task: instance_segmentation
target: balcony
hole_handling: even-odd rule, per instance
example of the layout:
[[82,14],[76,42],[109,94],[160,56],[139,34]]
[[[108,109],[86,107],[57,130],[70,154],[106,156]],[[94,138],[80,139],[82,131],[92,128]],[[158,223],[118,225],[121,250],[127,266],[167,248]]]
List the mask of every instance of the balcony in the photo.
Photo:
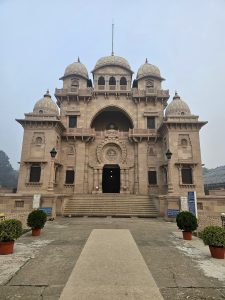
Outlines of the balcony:
[[159,90],[155,88],[148,88],[145,90],[140,90],[136,88],[132,89],[134,99],[135,98],[139,98],[143,97],[152,96],[162,98],[169,98],[169,90]]
[[75,96],[88,97],[92,96],[93,89],[91,88],[82,89],[76,88],[72,87],[74,88],[69,88],[55,89],[55,96],[61,97],[70,95]]
[[64,132],[63,136],[68,138],[70,137],[74,139],[79,138],[80,138],[87,141],[95,138],[96,134],[95,133],[95,129],[91,128],[69,128]]
[[157,129],[129,129],[129,135],[128,133],[129,138],[130,138],[135,141],[138,139],[138,141],[142,141],[140,140],[145,139],[149,140],[151,138],[156,138],[160,136],[157,131]]

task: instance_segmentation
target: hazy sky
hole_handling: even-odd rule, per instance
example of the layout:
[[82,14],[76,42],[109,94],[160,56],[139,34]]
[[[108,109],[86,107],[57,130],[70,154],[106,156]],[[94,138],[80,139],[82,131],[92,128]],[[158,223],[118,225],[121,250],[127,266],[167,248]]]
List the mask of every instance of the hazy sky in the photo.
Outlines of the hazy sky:
[[0,149],[7,153],[13,166],[18,169],[17,163],[20,159],[23,129],[14,119],[23,117],[25,112],[31,112],[36,101],[41,98],[48,87],[53,97],[55,87],[61,88],[62,84],[58,79],[63,75],[66,66],[76,60],[78,55],[90,73],[99,57],[111,55],[111,24],[113,18],[115,25],[115,54],[126,58],[129,62],[136,75],[139,66],[148,58],[149,62],[159,67],[162,75],[166,80],[163,84],[163,89],[170,89],[170,102],[176,89],[183,100],[186,101],[193,113],[200,116],[200,120],[209,122],[201,131],[202,162],[207,167],[214,167],[225,164],[225,4],[225,0],[141,0],[137,1],[129,0],[104,0],[86,1],[66,0],[62,1],[52,0],[0,0],[0,84],[1,90]]

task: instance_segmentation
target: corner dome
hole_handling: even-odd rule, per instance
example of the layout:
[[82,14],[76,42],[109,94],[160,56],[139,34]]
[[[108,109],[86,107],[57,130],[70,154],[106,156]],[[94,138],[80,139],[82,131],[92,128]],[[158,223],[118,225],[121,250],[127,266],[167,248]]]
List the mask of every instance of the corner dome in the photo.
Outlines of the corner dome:
[[42,99],[38,100],[34,106],[33,112],[37,114],[50,114],[59,115],[58,107],[57,106],[55,102],[51,99],[51,94],[50,96],[48,89]]
[[92,72],[96,71],[98,69],[107,66],[119,66],[127,70],[132,73],[133,73],[131,69],[130,65],[126,59],[122,57],[118,56],[110,55],[112,56],[106,56],[99,59],[96,64],[93,71]]
[[160,71],[158,67],[153,65],[147,62],[149,61],[146,58],[146,62],[139,67],[137,74],[137,80],[139,80],[146,77],[155,77],[161,80],[165,80],[161,77]]
[[65,70],[64,75],[61,79],[63,79],[65,77],[72,75],[77,75],[83,77],[85,79],[89,79],[88,72],[84,64],[81,63],[79,57],[78,58],[77,62],[75,62],[67,66]]
[[165,116],[188,116],[186,115],[190,116],[191,114],[191,112],[189,106],[182,100],[181,100],[179,95],[175,91],[175,96],[173,97],[173,101],[168,105],[165,112]]

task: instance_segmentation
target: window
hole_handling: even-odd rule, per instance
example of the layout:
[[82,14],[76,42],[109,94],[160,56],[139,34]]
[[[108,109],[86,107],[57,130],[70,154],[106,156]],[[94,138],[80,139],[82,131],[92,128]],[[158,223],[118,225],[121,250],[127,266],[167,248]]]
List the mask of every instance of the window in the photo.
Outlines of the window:
[[147,117],[147,128],[150,129],[155,129],[155,117]]
[[68,184],[73,184],[74,182],[74,176],[75,178],[74,174],[75,176],[74,170],[66,170],[66,174],[65,183]]
[[192,169],[189,167],[183,167],[181,170],[182,180],[182,184],[193,184],[192,175]]
[[71,86],[75,88],[78,88],[79,86],[79,81],[76,79],[72,79],[71,82]]
[[30,175],[29,182],[40,182],[41,170],[41,168],[39,164],[34,164],[32,165],[31,166],[30,171]]
[[127,81],[125,77],[121,77],[120,81],[120,85],[127,85]]
[[99,77],[98,81],[98,85],[105,85],[105,80],[103,76],[102,76],[100,77]]
[[116,85],[116,81],[115,77],[110,77],[109,81],[109,85]]
[[15,207],[17,208],[18,207],[22,207],[23,209],[24,205],[24,201],[20,200],[16,201],[15,202]]
[[69,128],[76,128],[77,126],[77,116],[69,116]]
[[149,185],[156,185],[157,183],[157,172],[155,171],[148,171],[148,181]]
[[39,110],[39,113],[42,114],[43,114],[43,110]]
[[154,81],[153,80],[150,80],[146,81],[146,87],[149,88],[153,88],[154,86]]
[[37,137],[35,141],[36,144],[38,145],[42,144],[42,138],[41,137]]
[[181,139],[181,145],[185,147],[185,145],[186,147],[188,143],[186,139]]

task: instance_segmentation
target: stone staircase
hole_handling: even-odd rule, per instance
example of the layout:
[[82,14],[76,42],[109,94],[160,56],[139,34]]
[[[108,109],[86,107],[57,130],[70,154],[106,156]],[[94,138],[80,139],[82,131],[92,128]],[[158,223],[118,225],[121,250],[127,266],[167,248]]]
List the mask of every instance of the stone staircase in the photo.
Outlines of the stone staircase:
[[133,216],[142,217],[153,217],[153,218],[158,216],[158,212],[153,201],[149,196],[138,195],[122,194],[77,194],[67,200],[64,209],[64,216],[104,216],[127,217]]

